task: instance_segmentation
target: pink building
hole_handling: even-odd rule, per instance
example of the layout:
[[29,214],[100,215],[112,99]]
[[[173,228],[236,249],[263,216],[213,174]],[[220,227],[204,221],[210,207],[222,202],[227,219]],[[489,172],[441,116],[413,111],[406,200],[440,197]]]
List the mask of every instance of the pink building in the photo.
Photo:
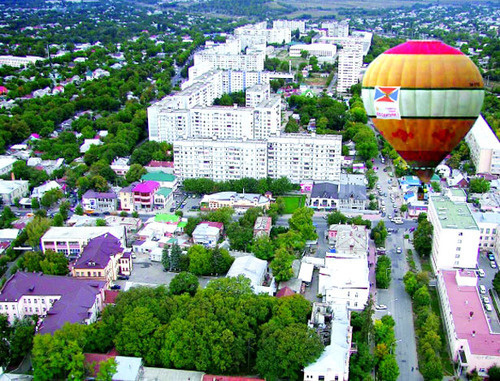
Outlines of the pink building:
[[457,362],[459,375],[476,369],[481,377],[487,376],[487,369],[494,365],[500,366],[500,334],[493,332],[489,324],[490,314],[495,312],[487,312],[484,306],[490,305],[484,301],[484,297],[489,297],[489,295],[482,295],[477,283],[477,276],[474,270],[451,270],[449,271],[440,271],[437,275],[439,295],[443,312],[444,325],[447,331],[447,337],[453,361]]
[[271,235],[270,234],[271,229],[272,225],[272,218],[270,217],[262,216],[257,218],[254,227],[254,237],[267,236]]
[[152,210],[154,203],[154,195],[159,188],[160,188],[160,184],[158,182],[149,180],[151,181],[146,181],[141,183],[137,185],[132,189],[133,197],[133,202],[136,209],[145,209]]

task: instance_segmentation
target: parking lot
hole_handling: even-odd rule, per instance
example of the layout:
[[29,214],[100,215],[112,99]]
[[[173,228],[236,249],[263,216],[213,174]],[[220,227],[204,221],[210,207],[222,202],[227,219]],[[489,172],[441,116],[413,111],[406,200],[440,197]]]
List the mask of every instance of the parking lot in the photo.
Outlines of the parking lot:
[[[481,253],[478,257],[478,267],[484,271],[485,275],[484,277],[478,277],[478,286],[483,285],[486,289],[486,294],[480,296],[487,296],[491,299],[490,289],[492,288],[492,281],[495,275],[498,270],[497,268],[492,268],[490,262],[485,253]],[[500,323],[497,315],[494,309],[490,312],[486,312],[491,328],[495,332],[500,332]]]

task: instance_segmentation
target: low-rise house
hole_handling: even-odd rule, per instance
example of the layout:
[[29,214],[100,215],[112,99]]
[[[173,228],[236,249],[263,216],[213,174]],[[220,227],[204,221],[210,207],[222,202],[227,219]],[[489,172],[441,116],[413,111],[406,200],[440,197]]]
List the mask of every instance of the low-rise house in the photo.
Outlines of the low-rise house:
[[134,210],[152,210],[154,206],[154,196],[157,191],[160,187],[159,183],[155,181],[145,181],[137,185],[132,189],[133,197]]
[[114,359],[116,363],[116,372],[112,375],[111,380],[116,381],[139,381],[143,372],[142,358],[134,357],[128,357],[108,354],[84,353],[84,362],[87,367],[93,370],[92,376],[96,376],[99,372],[101,363],[109,360],[110,359]]
[[492,366],[500,364],[500,342],[499,335],[493,331],[489,323],[490,318],[485,311],[478,288],[476,272],[472,270],[437,271],[437,287],[442,309],[443,324],[447,333],[446,337],[453,360],[457,365],[457,369],[459,376],[476,369],[480,377],[487,377],[487,369]]
[[40,158],[36,157],[32,157],[27,160],[27,166],[34,167],[39,170],[42,170],[46,172],[50,175],[56,170],[60,168],[61,168],[64,163],[64,159],[60,158],[56,160],[43,160]]
[[132,268],[132,261],[130,255],[126,255],[119,239],[108,233],[104,235],[91,239],[84,248],[79,257],[72,266],[71,272],[74,278],[95,279],[104,281],[108,284],[117,279],[118,275],[130,275]]
[[12,171],[13,167],[13,165],[17,160],[16,158],[9,156],[0,156],[0,176],[7,174],[8,174]]
[[16,228],[11,228],[13,229],[0,229],[0,254],[1,254],[10,247],[11,243],[16,239],[19,234],[20,230]]
[[62,190],[63,188],[60,184],[55,181],[50,181],[37,187],[33,188],[31,196],[32,198],[36,198],[41,199],[46,192],[51,190],[56,189]]
[[178,182],[177,177],[171,174],[166,173],[157,171],[147,173],[141,177],[141,181],[154,181],[160,184],[160,187],[169,188],[173,191],[177,190]]
[[144,168],[145,168],[147,172],[162,172],[170,174],[174,174],[174,163],[172,162],[162,161],[158,161],[152,160],[151,162],[147,164]]
[[192,234],[194,244],[199,244],[211,247],[215,247],[223,233],[224,225],[219,222],[204,221],[199,223],[195,229]]
[[249,279],[254,292],[255,294],[265,293],[272,296],[276,290],[274,278],[271,279],[267,271],[267,261],[259,259],[251,255],[239,257],[234,260],[234,261],[226,276],[227,277],[237,277],[242,275]]
[[143,224],[141,218],[126,217],[112,215],[104,217],[107,225],[108,226],[120,226],[124,227],[127,233],[132,232],[137,232],[141,228]]
[[105,281],[75,279],[70,277],[46,275],[38,273],[17,272],[9,278],[0,292],[0,313],[7,315],[9,323],[27,316],[38,315],[42,320],[38,330],[39,334],[52,333],[59,329],[66,323],[78,323],[89,324],[95,322],[103,307]]
[[272,225],[272,219],[271,217],[263,216],[259,216],[261,217],[257,217],[254,227],[254,237],[268,236],[269,238]]
[[338,205],[339,195],[339,185],[334,183],[325,182],[321,183],[315,183],[312,189],[309,205],[315,209],[336,209]]
[[250,208],[259,207],[268,210],[270,203],[270,198],[258,194],[244,193],[240,194],[235,192],[221,192],[208,195],[204,195],[200,203],[200,210],[215,210],[224,207],[230,207],[238,211],[244,211]]
[[368,198],[366,194],[366,186],[357,184],[349,183],[342,183],[341,181],[339,188],[339,201],[338,203],[339,209],[348,210],[364,210],[368,201]]
[[167,205],[173,201],[173,193],[172,188],[160,187],[156,193],[154,195],[154,203],[156,207],[161,208],[166,208]]
[[[334,246],[334,255],[339,255],[353,257],[366,257],[368,249],[368,232],[365,226],[357,225],[335,224],[329,226],[328,233],[328,240],[330,245]],[[327,253],[326,258],[330,255]]]
[[25,180],[0,180],[0,198],[4,205],[13,205],[16,199],[20,199],[24,197],[24,196],[28,194],[28,190],[29,182]]
[[134,203],[133,190],[138,183],[132,183],[132,184],[128,186],[121,189],[120,190],[118,194],[120,203],[120,210],[129,212],[134,211]]
[[453,169],[451,175],[446,180],[448,187],[452,187],[465,188],[469,185],[467,180],[461,172],[457,169]]
[[87,212],[94,213],[102,213],[111,212],[117,210],[117,195],[113,191],[105,192],[97,192],[92,190],[88,190],[82,197],[82,203],[83,209]]
[[320,303],[314,302],[312,315],[308,325],[315,329],[325,345],[324,351],[318,359],[304,368],[304,380],[319,381],[349,381],[349,365],[351,352],[352,338],[352,328],[350,325],[350,312],[344,304],[332,305],[325,303]]
[[125,176],[128,171],[129,171],[130,167],[129,162],[129,158],[126,158],[120,157],[118,158],[117,158],[112,162],[110,166],[113,171],[119,176]]
[[95,145],[96,146],[104,144],[102,143],[104,142],[99,139],[85,139],[83,144],[80,147],[80,153],[85,153],[89,150],[91,146]]
[[493,212],[497,213],[500,212],[500,192],[491,192],[481,194],[473,194],[469,195],[471,199],[476,199],[479,204],[481,211],[488,212]]
[[41,243],[42,251],[51,250],[62,253],[71,258],[75,258],[79,256],[83,249],[91,239],[109,233],[120,240],[122,247],[126,247],[126,235],[125,228],[120,226],[116,227],[105,226],[101,227],[51,227],[44,235],[41,239]]
[[412,218],[416,218],[422,213],[427,213],[428,211],[428,203],[424,201],[417,200],[415,201],[411,201],[408,205],[408,217]]

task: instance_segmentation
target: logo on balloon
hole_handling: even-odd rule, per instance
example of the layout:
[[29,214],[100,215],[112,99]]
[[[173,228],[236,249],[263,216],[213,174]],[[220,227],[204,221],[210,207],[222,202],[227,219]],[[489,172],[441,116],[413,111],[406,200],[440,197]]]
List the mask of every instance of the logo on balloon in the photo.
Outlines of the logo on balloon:
[[400,115],[399,105],[400,87],[388,87],[384,86],[382,87],[375,87],[374,103],[376,118],[381,119],[401,119],[401,113]]

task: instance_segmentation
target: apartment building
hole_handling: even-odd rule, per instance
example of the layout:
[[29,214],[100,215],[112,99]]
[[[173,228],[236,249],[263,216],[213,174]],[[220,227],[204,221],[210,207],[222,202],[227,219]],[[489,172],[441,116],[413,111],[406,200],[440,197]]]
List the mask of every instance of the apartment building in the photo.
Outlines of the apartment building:
[[256,84],[246,89],[246,95],[245,103],[247,107],[256,107],[262,102],[270,98],[271,96],[270,87],[269,83],[264,83],[260,84]]
[[336,21],[332,20],[332,21],[323,22],[321,25],[322,29],[326,29],[327,35],[329,37],[347,37],[349,34],[349,25],[348,21],[344,20],[340,21]]
[[241,48],[243,49],[250,48],[265,49],[267,44],[277,43],[278,44],[284,43],[286,44],[291,42],[291,29],[287,27],[283,27],[267,29],[267,22],[264,21],[256,24],[250,24],[236,28],[234,32],[234,36],[241,41]]
[[14,157],[10,156],[2,156],[4,155],[0,156],[0,176],[3,175],[8,174],[12,171],[13,167],[13,164],[18,160]]
[[244,177],[261,178],[267,177],[267,145],[265,141],[261,140],[243,140],[245,139],[233,140],[188,139],[184,140],[177,140],[174,144],[174,170],[177,176],[182,179],[191,178],[208,178],[218,181],[222,181],[239,179]]
[[303,20],[274,20],[273,23],[273,29],[282,29],[287,28],[291,30],[292,31],[294,31],[298,29],[300,33],[305,33],[305,23],[307,23]]
[[107,192],[96,192],[92,190],[88,190],[82,197],[82,205],[84,210],[91,213],[102,213],[115,211],[117,208],[117,195],[113,191]]
[[430,195],[428,219],[433,226],[433,237],[431,258],[433,267],[435,271],[443,269],[464,268],[476,268],[480,235],[480,230],[467,204],[463,202],[456,202],[445,196]]
[[342,136],[334,135],[319,135],[313,134],[282,134],[279,136],[269,138],[267,145],[268,176],[272,178],[287,177],[294,183],[300,183],[301,180],[328,181],[336,181],[340,180],[341,144]]
[[465,139],[470,149],[471,158],[475,166],[477,173],[500,174],[500,143],[497,137],[488,124],[482,115],[480,115],[467,135]]
[[10,205],[14,204],[16,199],[20,199],[24,197],[24,196],[28,194],[28,188],[29,182],[25,180],[0,180],[0,199],[4,205]]
[[474,212],[473,216],[478,226],[480,231],[479,242],[479,249],[484,252],[495,251],[497,236],[497,232],[499,228],[500,224],[500,214],[496,213],[486,212],[487,213]]
[[455,364],[458,375],[463,375],[473,370],[477,371],[480,377],[487,377],[487,370],[491,367],[500,365],[500,340],[490,324],[490,317],[486,314],[478,287],[476,271],[466,270],[455,270],[451,271],[437,271],[437,286],[444,326],[446,331],[446,336],[452,359]]
[[344,93],[349,91],[350,87],[358,83],[363,61],[363,45],[359,43],[353,43],[353,44],[344,46],[339,52],[338,73],[337,92]]
[[26,56],[24,57],[8,55],[3,55],[1,56],[0,57],[0,66],[7,65],[5,66],[19,67],[26,66],[30,64],[34,64],[38,61],[43,60],[45,59],[43,57],[31,56]]
[[217,192],[219,193],[208,194],[204,195],[200,203],[201,210],[216,210],[225,207],[229,207],[234,209],[237,211],[246,211],[247,209],[259,207],[265,210],[269,209],[270,203],[270,199],[267,197],[259,194],[249,193],[223,192]]
[[290,57],[300,57],[302,52],[303,51],[307,51],[310,56],[315,56],[321,61],[327,60],[329,61],[333,61],[335,57],[337,52],[337,48],[335,44],[317,43],[310,44],[298,44],[290,46],[289,53]]

